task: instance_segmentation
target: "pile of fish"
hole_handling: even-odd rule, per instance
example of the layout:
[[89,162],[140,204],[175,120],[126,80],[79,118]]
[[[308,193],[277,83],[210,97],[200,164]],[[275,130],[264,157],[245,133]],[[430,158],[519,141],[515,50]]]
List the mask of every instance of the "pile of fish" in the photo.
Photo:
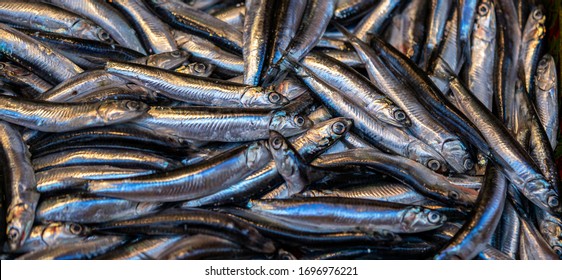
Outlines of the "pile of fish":
[[558,82],[554,58],[546,52],[545,7],[532,0],[250,0],[26,0],[0,0],[0,141],[3,170],[1,244],[3,259],[559,259],[562,255],[562,227],[558,175],[553,154],[558,135]]

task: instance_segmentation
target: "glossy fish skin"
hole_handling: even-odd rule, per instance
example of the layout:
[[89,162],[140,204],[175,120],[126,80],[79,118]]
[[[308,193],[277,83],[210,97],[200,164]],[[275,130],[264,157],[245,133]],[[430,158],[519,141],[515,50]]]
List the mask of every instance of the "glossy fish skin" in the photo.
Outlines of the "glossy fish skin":
[[278,64],[295,35],[300,25],[308,0],[288,0],[286,1],[277,1],[275,8],[275,19],[273,23],[273,31],[274,37],[272,41],[272,47],[269,56],[270,60],[269,65],[274,65]]
[[271,160],[271,156],[264,142],[256,142],[219,155],[203,162],[164,173],[160,173],[143,176],[121,179],[89,181],[87,188],[88,192],[98,195],[126,199],[133,201],[150,202],[171,202],[195,199],[212,194],[240,181],[245,177],[262,168]]
[[155,67],[170,70],[175,69],[179,67],[186,62],[190,55],[187,51],[183,50],[175,50],[177,51],[159,53],[134,59],[129,61],[131,63],[143,65],[151,67]]
[[227,142],[240,142],[267,139],[269,135],[269,130],[275,130],[286,136],[292,136],[308,129],[312,124],[309,119],[294,112],[289,112],[282,109],[274,111],[259,109],[214,108],[188,107],[164,107],[158,106],[152,108],[142,117],[136,120],[135,124],[158,133],[191,140]]
[[172,33],[179,48],[190,52],[192,56],[192,60],[196,60],[199,62],[209,63],[215,65],[218,71],[233,75],[242,75],[244,72],[244,60],[240,57],[227,51],[223,50],[211,42],[200,37],[175,30]]
[[405,132],[382,124],[371,117],[363,110],[355,105],[338,91],[321,80],[310,70],[306,66],[294,69],[299,77],[311,88],[317,98],[321,100],[324,105],[337,114],[354,120],[354,127],[353,131],[362,135],[365,140],[379,149],[407,157],[429,167],[433,170],[441,170],[445,168],[445,162],[438,153],[419,140],[411,136]]
[[241,31],[243,30],[243,28],[245,17],[245,11],[246,9],[244,3],[240,3],[238,4],[218,11],[211,14],[215,17],[220,20]]
[[532,94],[535,92],[535,83],[534,79],[540,57],[545,44],[546,29],[545,24],[546,17],[544,13],[544,9],[542,5],[540,5],[533,8],[530,14],[522,34],[521,43],[521,48],[519,56],[519,67],[523,68],[525,80],[524,78],[526,92]]
[[23,253],[32,251],[41,250],[54,246],[65,244],[80,242],[86,239],[90,231],[90,229],[82,225],[74,223],[66,223],[54,222],[41,225],[35,225],[32,229],[29,237],[21,248],[16,251],[19,253]]
[[150,10],[141,0],[112,0],[111,3],[117,7],[127,18],[134,26],[135,29],[141,37],[141,38],[148,53],[156,53],[169,52],[177,50],[177,46],[169,27],[164,23],[154,14]]
[[374,36],[371,44],[376,54],[380,57],[391,67],[396,70],[396,75],[405,83],[415,90],[416,96],[421,104],[438,120],[447,127],[460,135],[465,140],[476,147],[487,156],[489,153],[489,147],[476,126],[471,122],[452,104],[446,98],[439,90],[427,75],[415,64],[397,50],[376,36]]
[[366,110],[369,115],[389,125],[400,127],[407,127],[411,125],[409,118],[405,115],[403,110],[397,106],[368,80],[351,68],[331,58],[321,54],[314,53],[307,56],[301,63],[317,75],[316,76],[339,91],[347,98],[360,108]]
[[[195,200],[188,201],[181,206],[184,207],[198,207],[204,205],[214,205],[245,200],[251,196],[268,191],[282,183],[283,179],[276,170],[276,164],[271,160],[264,168],[247,177],[242,181],[212,195]],[[334,118],[329,120],[316,124],[304,133],[290,139],[290,143],[298,152],[305,162],[311,162],[316,156],[324,151],[340,139],[342,135],[335,132],[332,127],[339,123],[343,124],[347,132],[352,127],[352,120],[343,118]]]
[[97,259],[110,260],[152,260],[157,259],[160,254],[180,240],[185,237],[177,236],[172,237],[161,237],[147,238],[139,240],[131,244],[129,244],[98,257]]
[[460,82],[457,78],[453,78],[450,84],[453,95],[457,104],[462,104],[467,112],[471,112],[467,115],[474,122],[480,124],[480,130],[493,151],[493,155],[496,161],[510,181],[513,184],[530,200],[541,208],[554,211],[559,211],[560,204],[557,195],[550,184],[545,179],[529,155],[507,130],[505,126],[485,108],[483,104],[476,99]]
[[326,189],[315,189],[302,192],[299,196],[308,197],[338,197],[353,198],[377,200],[391,202],[406,204],[417,205],[421,202],[427,200],[427,198],[413,190],[412,188],[402,183],[389,181],[383,181],[381,182],[375,182],[361,185],[345,187],[346,188]]
[[184,66],[183,66],[177,69],[175,69],[176,72],[186,74],[193,75],[201,77],[209,77],[213,72],[216,67],[212,64],[196,62],[194,62]]
[[[282,135],[274,131],[270,131],[270,136],[268,142],[269,146],[269,150],[275,162],[276,168],[279,173],[285,180],[287,187],[287,195],[288,197],[300,192],[309,184],[307,172],[308,166],[306,166],[303,160],[298,153]],[[333,129],[336,130],[341,134],[345,133],[345,126],[343,124],[339,127]]]
[[261,87],[255,87],[209,78],[204,78],[196,76],[183,74],[156,68],[126,63],[108,62],[105,68],[108,73],[114,74],[125,78],[156,91],[165,96],[174,99],[198,105],[235,107],[251,107],[278,108],[288,103],[287,99],[276,92],[270,91]]
[[90,93],[94,90],[103,90],[112,87],[123,85],[127,83],[127,80],[102,70],[94,70],[88,71],[79,74],[58,84],[54,87],[37,97],[38,100],[53,102],[67,102],[75,98],[79,98],[84,94]]
[[40,193],[46,193],[70,189],[86,185],[89,180],[99,180],[116,179],[151,174],[155,171],[149,170],[112,167],[114,166],[74,166],[55,168],[40,172],[35,173],[37,181],[37,191]]
[[162,203],[142,203],[119,199],[108,198],[82,194],[67,194],[48,198],[42,201],[37,208],[37,220],[41,222],[50,221],[65,222],[82,223],[86,224],[91,223],[101,223],[116,220],[127,220],[154,213],[161,207]]
[[360,21],[357,25],[354,30],[354,34],[359,40],[364,41],[368,41],[368,34],[376,34],[380,33],[383,28],[385,23],[387,23],[392,13],[397,7],[401,5],[402,1],[398,0],[383,0],[376,4],[375,8]]
[[472,206],[476,200],[477,192],[470,189],[456,186],[448,182],[444,176],[433,172],[431,170],[416,162],[399,156],[388,155],[384,153],[367,149],[357,149],[335,154],[321,156],[313,162],[313,165],[324,168],[342,168],[345,166],[364,166],[389,175],[402,182],[410,186],[419,193],[433,199],[449,205]]
[[83,70],[65,57],[44,44],[39,42],[17,30],[0,23],[0,36],[2,44],[0,51],[1,54],[23,66],[30,71],[37,74],[47,81],[56,84],[66,80],[82,72]]
[[118,221],[102,224],[96,227],[95,230],[103,232],[132,233],[150,235],[163,235],[158,232],[160,231],[164,233],[169,232],[184,234],[193,234],[202,233],[209,234],[230,240],[240,244],[245,247],[258,252],[271,253],[275,251],[275,246],[273,242],[263,236],[250,224],[242,220],[220,213],[208,210],[191,208],[183,210],[176,209],[172,209],[148,216],[126,221]]
[[455,135],[447,130],[444,126],[437,122],[423,106],[418,101],[412,89],[405,85],[387,68],[382,60],[378,58],[368,45],[360,41],[355,37],[351,37],[350,41],[365,64],[370,80],[401,108],[404,108],[404,112],[410,119],[411,124],[409,130],[414,136],[423,141],[439,153],[452,169],[459,173],[463,173],[473,168],[474,164],[471,159],[467,151],[466,145]]
[[[487,109],[492,110],[492,104],[494,96],[494,77],[495,69],[494,60],[489,58],[496,56],[497,43],[496,36],[496,19],[495,6],[493,1],[485,0],[481,0],[478,9],[476,16],[476,23],[474,23],[470,45],[473,49],[467,62],[467,68],[466,83],[467,87],[484,105]],[[469,2],[473,0],[465,0]]]
[[159,96],[154,92],[150,90],[140,86],[133,84],[126,84],[114,87],[91,92],[71,98],[68,102],[74,102],[78,103],[82,102],[86,103],[93,102],[99,102],[107,100],[129,100],[142,102],[148,104],[153,104],[159,101]]
[[228,24],[223,22],[204,12],[193,8],[179,0],[150,0],[146,2],[152,9],[158,15],[171,26],[183,31],[204,37],[211,41],[237,53],[242,53],[243,39],[242,33]]
[[290,223],[272,216],[258,213],[250,210],[239,208],[220,208],[219,211],[227,213],[250,223],[266,236],[283,240],[283,243],[287,242],[290,244],[305,244],[308,246],[321,248],[327,245],[339,247],[349,245],[359,245],[383,243],[397,241],[401,238],[388,231],[360,232],[347,232],[337,233],[324,231],[323,228]]
[[477,9],[479,3],[484,3],[484,1],[474,0],[461,0],[457,5],[458,14],[459,18],[458,23],[458,31],[460,44],[460,48],[463,56],[470,61],[470,54],[472,49],[471,40],[471,34],[472,36],[474,22],[476,17],[479,12]]
[[18,99],[4,96],[0,96],[0,119],[26,127],[41,131],[50,132],[62,132],[69,131],[91,127],[96,127],[125,122],[132,120],[139,117],[148,111],[148,106],[141,102],[124,100],[120,101],[109,100],[97,103],[74,104],[72,103],[51,103]]
[[329,228],[332,232],[349,231],[361,231],[386,230],[397,233],[408,233],[422,232],[440,227],[447,218],[436,212],[420,207],[377,201],[357,199],[333,198],[297,198],[278,200],[251,200],[247,206],[252,211],[269,215],[285,220],[294,221],[298,223],[313,223],[320,228]]
[[517,257],[519,248],[521,229],[521,222],[517,213],[515,209],[511,203],[506,203],[504,210],[498,230],[499,231],[499,235],[496,247],[502,252],[506,254],[510,257],[514,259]]
[[174,160],[169,159],[161,156],[145,152],[123,149],[102,149],[90,148],[88,149],[81,149],[69,150],[54,154],[50,154],[33,159],[34,168],[36,172],[42,171],[53,168],[58,167],[81,165],[109,165],[126,168],[139,168],[159,170],[166,170],[178,168],[180,164]]
[[18,257],[18,260],[24,260],[28,259],[33,260],[60,260],[83,259],[89,259],[98,255],[100,255],[120,245],[126,241],[125,237],[117,236],[99,236],[85,241],[72,244],[63,244],[45,249],[31,252]]
[[357,54],[357,53],[352,51],[346,50],[347,51],[333,50],[322,50],[321,53],[338,61],[350,67],[357,68],[364,68],[364,66],[363,62]]
[[334,11],[334,19],[338,21],[345,21],[356,17],[361,15],[365,13],[376,4],[377,1],[373,0],[338,0],[336,7]]
[[535,209],[536,219],[537,217],[538,229],[544,239],[550,246],[553,251],[562,259],[562,220],[558,217],[554,216],[547,212],[540,209]]
[[549,245],[540,234],[533,224],[525,218],[521,217],[521,238],[519,250],[521,260],[559,260],[559,256],[553,251]]
[[453,8],[453,1],[449,0],[430,0],[431,2],[429,8],[426,36],[421,55],[421,60],[419,64],[420,68],[427,69],[431,58],[434,56],[434,53],[443,38],[446,23],[450,16],[451,11]]
[[456,75],[458,75],[463,64],[461,56],[461,51],[458,30],[458,10],[453,10],[451,15],[445,26],[444,34],[440,44],[434,51],[434,57],[430,61],[428,68],[428,70],[430,77],[441,92],[445,93],[448,92],[447,73],[451,71]]
[[269,59],[267,56],[270,45],[270,30],[273,20],[273,9],[276,1],[268,0],[246,0],[246,8],[243,37],[244,76],[244,84],[255,86],[261,85],[262,73],[265,73],[267,65],[266,64]]
[[29,87],[31,94],[30,94],[32,98],[48,90],[54,86],[47,82],[40,77],[25,69],[20,66],[14,64],[10,62],[0,62],[0,75],[2,78],[14,83],[15,84],[22,87]]
[[558,90],[557,73],[555,63],[553,57],[549,55],[545,55],[538,63],[535,79],[535,103],[538,116],[543,127],[548,137],[553,150],[556,148],[559,125],[559,121],[558,114],[559,110],[558,101]]
[[478,255],[487,245],[500,221],[504,206],[507,193],[508,184],[503,174],[498,171],[495,166],[487,166],[485,181],[479,193],[478,199],[469,219],[463,226],[439,253],[435,258],[438,259],[472,259]]
[[425,24],[425,20],[427,0],[414,0],[404,4],[407,5],[402,12],[394,16],[387,32],[387,41],[398,50],[415,62],[419,59],[424,38]]
[[112,42],[111,37],[104,29],[91,21],[83,18],[78,15],[65,10],[54,7],[43,3],[20,1],[4,1],[0,3],[0,18],[4,22],[27,28],[51,32],[74,37],[105,42]]
[[19,132],[6,122],[0,121],[0,147],[3,153],[2,157],[5,164],[3,164],[6,180],[6,192],[5,196],[7,204],[6,213],[6,229],[7,243],[11,251],[18,249],[23,246],[31,231],[35,215],[35,211],[39,198],[39,194],[36,190],[36,182],[32,166],[30,160],[30,156],[27,146],[23,141]]
[[125,47],[146,55],[146,51],[143,49],[142,44],[138,38],[134,29],[129,24],[122,14],[108,4],[102,1],[88,0],[84,1],[62,0],[42,0],[45,2],[75,13],[89,19],[100,26],[109,33],[110,37],[119,44]]
[[189,260],[212,259],[216,259],[237,258],[238,255],[243,255],[245,250],[235,243],[231,241],[215,236],[199,234],[181,239],[156,257],[159,259],[166,260]]

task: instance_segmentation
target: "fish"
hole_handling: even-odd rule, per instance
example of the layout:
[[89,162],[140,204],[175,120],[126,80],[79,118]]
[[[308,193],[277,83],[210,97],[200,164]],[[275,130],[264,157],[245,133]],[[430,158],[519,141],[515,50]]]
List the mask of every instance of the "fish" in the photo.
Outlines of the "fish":
[[558,112],[559,112],[558,100],[557,73],[553,57],[550,55],[545,55],[539,62],[537,67],[535,81],[535,106],[538,116],[550,142],[552,149],[555,149],[557,145],[557,139],[559,124]]

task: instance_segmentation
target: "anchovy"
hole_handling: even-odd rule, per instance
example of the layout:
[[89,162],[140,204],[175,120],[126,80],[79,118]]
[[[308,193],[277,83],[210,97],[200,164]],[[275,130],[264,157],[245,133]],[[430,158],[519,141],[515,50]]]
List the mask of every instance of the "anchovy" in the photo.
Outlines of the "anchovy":
[[521,237],[519,245],[519,251],[520,259],[525,260],[559,260],[558,255],[553,251],[549,245],[540,234],[533,224],[524,217],[520,217],[521,223]]
[[175,72],[192,75],[202,77],[208,77],[212,75],[216,67],[212,64],[196,62],[194,62],[176,69],[175,68]]
[[78,15],[66,10],[57,8],[53,6],[42,3],[19,1],[4,1],[0,3],[0,17],[3,22],[15,25],[21,27],[39,30],[86,39],[94,40],[111,43],[112,39],[109,33],[101,27],[89,20],[83,18]]
[[540,207],[548,210],[559,211],[560,204],[556,193],[545,179],[529,155],[507,130],[504,124],[491,114],[460,82],[457,78],[453,78],[450,84],[453,95],[457,104],[464,106],[465,110],[471,113],[467,115],[474,122],[480,124],[481,128],[480,130],[492,149],[495,160],[499,165],[512,184],[514,184],[527,198]]
[[35,225],[32,229],[28,238],[21,248],[20,248],[15,252],[22,253],[45,249],[63,244],[70,244],[84,241],[90,233],[90,229],[86,226],[74,223],[66,223],[55,222],[41,225]]
[[[487,1],[471,0],[460,0],[457,5],[458,15],[458,29],[460,48],[461,52],[464,57],[470,61],[472,47],[471,40],[471,34],[472,36],[474,22],[477,17],[477,14],[480,13],[480,6]],[[477,4],[482,3],[479,5]]]
[[204,37],[209,40],[235,52],[241,53],[243,44],[242,33],[229,25],[202,11],[193,8],[179,0],[168,0],[164,1],[158,0],[150,0],[146,2],[152,9],[158,15],[171,26],[182,31],[190,33]]
[[15,29],[9,27],[0,23],[0,36],[2,44],[2,48],[0,48],[0,53],[10,59],[20,64],[30,71],[37,74],[47,81],[56,84],[64,81],[84,71],[67,58],[44,44],[39,42],[34,39]]
[[535,83],[534,79],[540,57],[541,56],[546,34],[545,22],[546,18],[543,6],[539,5],[532,10],[526,23],[521,38],[521,47],[519,55],[518,66],[523,69],[526,92],[532,95],[535,93]]
[[4,79],[18,86],[23,87],[28,87],[30,90],[25,90],[30,98],[34,98],[37,96],[53,87],[53,85],[47,82],[40,77],[33,73],[19,66],[9,62],[0,62],[0,76]]
[[357,68],[364,68],[364,64],[363,62],[357,53],[352,51],[347,50],[343,51],[337,50],[323,50],[321,53],[338,61],[350,67]]
[[135,29],[140,35],[146,49],[150,53],[158,53],[175,51],[178,47],[172,35],[169,27],[164,23],[154,14],[150,10],[142,0],[112,0],[111,3],[117,7],[129,20],[133,24]]
[[535,103],[538,116],[551,144],[552,149],[555,149],[557,145],[557,138],[559,127],[559,121],[558,114],[559,110],[558,101],[558,90],[557,73],[553,57],[549,55],[545,55],[539,62],[536,73],[535,82]]
[[476,200],[476,191],[454,185],[448,182],[444,176],[435,173],[416,162],[408,159],[397,156],[391,156],[380,152],[367,149],[356,149],[340,153],[329,155],[323,155],[313,162],[313,165],[324,168],[343,168],[343,166],[351,166],[356,165],[369,167],[389,175],[413,188],[421,194],[446,204],[466,206],[472,206]]
[[52,221],[63,222],[86,223],[101,223],[116,220],[127,220],[154,213],[163,205],[160,203],[142,203],[119,199],[100,197],[89,195],[77,194],[70,194],[60,196],[50,197],[44,200],[38,205],[36,215],[39,222]]
[[421,54],[421,60],[419,63],[420,68],[426,70],[429,65],[429,63],[444,36],[446,23],[450,16],[451,12],[453,9],[453,1],[449,0],[430,0],[429,13],[427,19],[427,33]]
[[[252,211],[272,216],[289,222],[310,224],[335,232],[386,230],[397,233],[408,233],[422,232],[440,227],[446,218],[438,212],[421,207],[378,201],[341,198],[320,197],[304,199],[298,198],[276,200],[251,200],[247,206]],[[322,209],[321,212],[315,209]]]
[[87,185],[89,180],[99,180],[116,179],[132,177],[155,173],[153,170],[149,170],[126,168],[122,168],[110,166],[69,166],[50,169],[45,171],[37,172],[35,176],[37,180],[37,191],[41,193],[46,193],[69,189],[76,188]]
[[38,172],[53,168],[60,167],[80,165],[110,165],[118,167],[163,170],[179,168],[180,164],[174,160],[150,153],[124,149],[103,149],[90,148],[86,149],[81,149],[69,150],[54,154],[50,154],[33,159],[34,170]]
[[238,4],[215,12],[211,14],[218,19],[226,23],[242,32],[245,19],[245,13],[246,9],[244,3],[240,3]]
[[375,8],[360,21],[357,25],[354,30],[354,34],[359,40],[363,41],[367,41],[368,37],[368,34],[377,34],[381,32],[388,20],[391,16],[394,9],[401,5],[402,1],[398,0],[383,0],[376,4]]
[[135,31],[129,24],[125,17],[108,4],[102,1],[88,0],[84,1],[62,0],[43,0],[43,2],[49,3],[75,13],[89,19],[101,27],[108,32],[111,38],[121,45],[125,47],[146,55],[146,53]]
[[271,253],[275,251],[275,246],[273,242],[264,236],[250,224],[242,220],[218,212],[202,209],[191,209],[185,210],[171,209],[152,215],[124,221],[118,221],[101,224],[93,229],[97,231],[104,232],[126,233],[129,232],[148,235],[162,235],[162,233],[170,232],[175,234],[195,234],[202,233],[220,237],[240,244],[246,248],[253,250],[257,252]]
[[[494,1],[484,0],[480,2],[477,9],[476,22],[470,26],[474,26],[470,43],[473,50],[468,57],[467,66],[466,84],[468,89],[483,103],[486,108],[492,111],[492,104],[495,93],[494,88],[494,76],[495,70],[494,59],[489,59],[496,56],[497,47],[496,32],[497,27]],[[467,3],[473,0],[466,0]]]
[[173,170],[168,172],[123,179],[89,181],[87,188],[88,192],[98,195],[144,202],[168,202],[181,201],[200,198],[217,192],[232,184],[236,183],[253,172],[262,168],[270,161],[271,156],[264,142],[258,142],[243,146],[212,158],[200,163]]
[[92,239],[89,239],[83,242],[78,242],[71,244],[63,244],[51,247],[43,250],[33,251],[18,257],[18,260],[24,260],[28,259],[35,260],[59,260],[82,259],[90,259],[94,257],[105,253],[122,244],[126,241],[126,238],[119,236],[100,236]]
[[454,10],[450,19],[446,22],[443,38],[438,47],[434,50],[435,54],[434,58],[430,59],[428,70],[430,77],[438,88],[444,93],[448,92],[447,73],[449,69],[456,75],[458,75],[463,64],[461,54],[461,45],[459,41],[458,24],[458,11]]
[[292,136],[308,129],[313,124],[306,117],[294,112],[289,112],[282,109],[273,111],[258,109],[214,108],[186,107],[159,107],[153,107],[142,117],[134,121],[135,124],[163,134],[186,139],[204,141],[237,142],[265,139],[269,138],[269,130],[275,130],[286,136]]
[[4,167],[6,170],[7,184],[5,197],[8,205],[6,209],[6,227],[7,243],[11,250],[16,250],[22,246],[30,234],[35,215],[35,211],[39,198],[39,194],[36,190],[36,181],[30,159],[30,155],[27,146],[23,141],[19,132],[6,122],[0,120],[0,145],[3,152]]
[[201,234],[181,239],[162,252],[157,257],[157,259],[170,260],[206,259],[214,259],[218,258],[222,259],[231,258],[236,258],[240,255],[243,255],[246,251],[237,244],[229,240],[214,236]]
[[5,96],[0,96],[0,119],[19,125],[40,131],[53,132],[62,132],[126,122],[139,117],[148,110],[148,106],[141,102],[122,100],[124,101],[116,101],[110,100],[97,103],[74,104],[70,103],[52,103],[36,101],[17,99]]
[[425,23],[426,8],[428,0],[413,0],[408,3],[400,14],[396,14],[392,19],[391,23],[387,31],[387,42],[413,61],[417,62],[421,53],[422,44],[424,39]]
[[243,37],[244,76],[244,84],[255,86],[261,85],[262,73],[265,73],[268,59],[267,55],[270,44],[270,29],[273,22],[273,9],[275,5],[275,1],[269,0],[246,0],[246,8]]
[[126,245],[116,249],[98,257],[96,259],[113,260],[152,260],[156,259],[169,248],[185,237],[176,236],[174,237],[158,237],[141,239],[131,244]]

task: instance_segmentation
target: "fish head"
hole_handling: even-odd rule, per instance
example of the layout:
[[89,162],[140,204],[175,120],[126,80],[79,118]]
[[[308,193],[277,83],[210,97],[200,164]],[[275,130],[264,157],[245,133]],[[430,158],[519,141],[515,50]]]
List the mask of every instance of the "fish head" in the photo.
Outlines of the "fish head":
[[212,74],[215,68],[216,67],[212,64],[198,62],[194,62],[187,65],[187,66],[190,70],[190,72],[197,76],[208,77]]
[[144,103],[138,101],[126,100],[106,100],[99,103],[97,110],[98,116],[103,120],[105,124],[110,124],[123,122],[134,119],[142,115],[148,111],[149,106]]
[[554,59],[551,55],[547,54],[540,59],[537,66],[535,82],[537,87],[543,91],[546,92],[553,88],[555,88],[557,84],[556,68]]
[[82,38],[109,43],[114,43],[109,33],[89,20],[79,19],[71,26],[72,34],[76,34]]
[[42,232],[41,237],[44,242],[50,246],[57,243],[61,239],[67,240],[74,239],[79,239],[87,237],[91,232],[90,228],[80,224],[74,223],[67,223],[55,222],[49,224],[44,228]]
[[534,7],[530,13],[526,24],[525,25],[523,36],[523,40],[527,38],[532,40],[541,39],[546,35],[546,29],[545,24],[546,16],[544,12],[544,7],[541,5],[539,5]]
[[540,178],[529,181],[524,185],[523,193],[525,197],[526,197],[539,207],[548,211],[552,213],[556,213],[558,214],[562,213],[562,207],[560,203],[558,195],[549,183],[544,179]]
[[466,147],[460,140],[456,139],[452,139],[444,142],[441,149],[441,153],[446,160],[447,158],[447,162],[457,173],[463,173],[474,168],[474,162],[471,158],[470,154],[467,152]]
[[430,169],[437,172],[443,173],[447,171],[447,167],[443,158],[433,149],[429,146],[420,141],[412,141],[408,146],[407,154],[409,158],[420,163],[424,165]]
[[447,220],[446,216],[437,211],[432,210],[423,208],[422,207],[414,206],[407,209],[402,217],[402,224],[403,228],[409,232],[418,232],[430,230],[441,227]]
[[270,131],[269,144],[270,151],[273,157],[277,170],[281,176],[285,179],[287,187],[291,194],[300,192],[307,184],[307,176],[305,175],[307,167],[304,161],[292,146],[288,140],[284,138],[281,134],[275,131]]
[[261,87],[248,87],[241,97],[240,102],[246,107],[274,108],[279,108],[289,103],[289,101],[286,97],[274,90],[270,89],[265,89]]
[[8,245],[11,250],[16,250],[21,247],[29,235],[31,230],[35,215],[34,210],[26,204],[21,203],[11,207],[7,215],[6,220],[8,224],[6,228],[7,240]]
[[494,4],[491,0],[484,0],[480,2],[477,8],[476,21],[473,32],[473,36],[482,39],[480,40],[490,41],[495,39],[496,33],[496,16]]
[[376,118],[387,124],[389,124],[398,127],[407,127],[411,126],[411,121],[405,111],[388,99],[385,98],[377,100],[369,105],[368,108],[371,111],[375,112]]
[[307,130],[312,127],[313,123],[308,117],[297,112],[292,112],[285,110],[278,110],[273,112],[273,115],[269,126],[270,130],[274,130],[280,133],[285,136],[292,136],[303,132]]
[[313,156],[323,151],[324,151],[345,135],[346,132],[350,130],[354,122],[350,119],[338,117],[339,118],[333,118],[316,124],[303,134],[291,139],[291,143],[301,156],[309,162]]
[[190,53],[184,50],[177,50],[169,52],[161,53],[148,56],[146,63],[147,66],[156,67],[164,69],[171,69],[176,68],[180,66],[187,61],[190,56]]

